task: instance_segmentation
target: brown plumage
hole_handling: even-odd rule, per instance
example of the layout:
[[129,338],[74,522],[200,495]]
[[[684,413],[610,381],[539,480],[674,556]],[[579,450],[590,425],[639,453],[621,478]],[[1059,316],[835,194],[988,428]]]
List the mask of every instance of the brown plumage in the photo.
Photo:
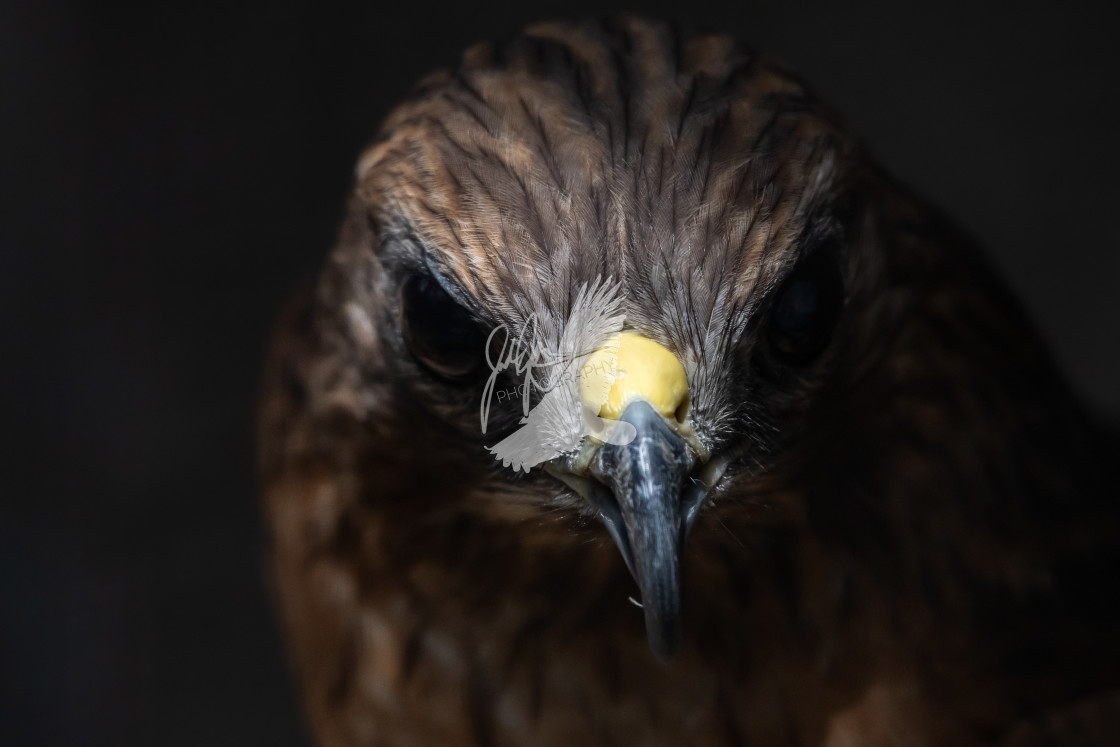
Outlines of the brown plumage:
[[[266,376],[260,432],[261,464],[279,597],[311,725],[321,744],[596,744],[930,745],[1032,740],[1115,724],[1117,673],[1114,485],[1098,438],[1019,310],[964,238],[876,167],[846,127],[792,75],[722,36],[691,35],[632,16],[579,25],[542,24],[505,43],[472,47],[458,70],[432,75],[388,119],[379,138],[360,159],[349,215],[321,279],[281,323]],[[521,407],[494,406],[485,436],[478,425],[482,384],[422,345],[428,330],[401,301],[402,285],[419,276],[459,321],[447,346],[471,339],[468,324],[521,330],[535,313],[543,345],[555,345],[579,288],[602,277],[620,282],[626,325],[673,351],[687,372],[691,427],[706,450],[729,466],[705,498],[679,561],[682,627],[679,650],[665,663],[651,653],[634,580],[592,505],[542,468],[514,475],[485,450],[516,427]],[[789,296],[801,277],[815,294],[832,275],[840,294],[832,314],[805,317],[823,334],[809,347]]]

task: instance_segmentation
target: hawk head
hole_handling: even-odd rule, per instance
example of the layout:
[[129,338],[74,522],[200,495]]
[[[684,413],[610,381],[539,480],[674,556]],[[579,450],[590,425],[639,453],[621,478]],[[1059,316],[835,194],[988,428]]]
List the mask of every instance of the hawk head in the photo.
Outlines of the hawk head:
[[[416,513],[461,513],[481,522],[510,522],[503,534],[545,518],[565,543],[571,540],[560,519],[599,518],[613,536],[640,589],[651,644],[662,656],[672,655],[679,637],[679,563],[688,530],[709,503],[743,500],[747,474],[812,422],[840,355],[859,355],[849,329],[859,325],[858,277],[865,293],[879,279],[865,204],[873,184],[853,139],[794,79],[721,36],[680,37],[671,28],[623,18],[616,26],[537,25],[509,44],[473,47],[457,72],[427,78],[414,98],[391,114],[376,142],[360,157],[348,231],[333,257],[319,300],[329,308],[343,376],[337,381],[356,419],[386,433],[385,449],[395,475],[377,501],[407,501]],[[621,364],[629,379],[661,365],[683,381],[677,391],[662,393],[651,381],[632,387],[613,418],[634,424],[638,436],[625,445],[603,443],[590,434],[572,451],[518,475],[488,453],[547,390],[540,373],[556,366],[580,290],[612,286],[624,329],[649,345]],[[585,353],[607,341],[588,338]]]

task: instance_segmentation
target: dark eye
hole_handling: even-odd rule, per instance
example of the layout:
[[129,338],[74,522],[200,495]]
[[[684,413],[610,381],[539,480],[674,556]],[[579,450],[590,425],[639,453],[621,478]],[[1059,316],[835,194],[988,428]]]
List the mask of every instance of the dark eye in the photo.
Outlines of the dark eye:
[[770,343],[777,356],[789,364],[805,364],[822,351],[829,339],[838,318],[843,299],[842,285],[834,257],[827,251],[816,251],[798,264],[779,290],[771,316],[768,333]]
[[489,332],[474,316],[459,304],[431,278],[417,273],[406,278],[401,288],[402,328],[405,343],[420,363],[437,375],[449,380],[460,381],[472,378],[482,370],[485,364],[484,346]]

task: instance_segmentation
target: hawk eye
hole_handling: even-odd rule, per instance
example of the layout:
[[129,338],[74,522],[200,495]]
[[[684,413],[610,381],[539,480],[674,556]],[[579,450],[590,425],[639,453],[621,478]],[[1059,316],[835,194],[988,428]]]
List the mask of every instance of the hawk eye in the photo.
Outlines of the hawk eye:
[[823,350],[828,341],[839,315],[843,300],[842,284],[835,261],[830,252],[818,250],[800,262],[779,289],[771,315],[768,333],[770,345],[779,358],[788,363],[797,364],[807,363]]
[[422,365],[440,377],[453,381],[462,381],[471,378],[482,370],[485,364],[484,348],[488,332],[479,320],[457,302],[431,277],[415,273],[406,278],[401,288],[402,329],[404,340],[410,351]]

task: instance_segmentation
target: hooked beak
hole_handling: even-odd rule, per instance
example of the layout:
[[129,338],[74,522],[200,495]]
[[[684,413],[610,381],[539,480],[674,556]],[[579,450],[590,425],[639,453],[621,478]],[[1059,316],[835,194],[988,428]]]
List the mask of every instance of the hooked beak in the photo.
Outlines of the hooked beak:
[[627,407],[620,420],[634,426],[637,433],[630,443],[623,445],[605,443],[598,449],[589,466],[592,474],[602,486],[593,495],[603,521],[617,544],[630,571],[639,586],[649,642],[655,654],[664,659],[672,658],[680,642],[680,555],[684,539],[695,513],[682,506],[682,485],[692,467],[693,459],[688,446],[680,436],[676,435],[646,402],[637,401]]
[[653,652],[664,661],[673,658],[681,641],[680,569],[682,548],[707,493],[723,473],[724,460],[712,460],[694,473],[698,461],[707,461],[707,453],[695,438],[681,436],[681,431],[689,432],[673,415],[687,398],[683,367],[667,350],[648,340],[629,341],[625,336],[618,361],[621,372],[599,414],[615,418],[616,432],[624,428],[627,438],[588,439],[578,457],[564,465],[549,465],[548,471],[582,495],[597,509],[600,518],[617,545],[640,590],[648,640]]

